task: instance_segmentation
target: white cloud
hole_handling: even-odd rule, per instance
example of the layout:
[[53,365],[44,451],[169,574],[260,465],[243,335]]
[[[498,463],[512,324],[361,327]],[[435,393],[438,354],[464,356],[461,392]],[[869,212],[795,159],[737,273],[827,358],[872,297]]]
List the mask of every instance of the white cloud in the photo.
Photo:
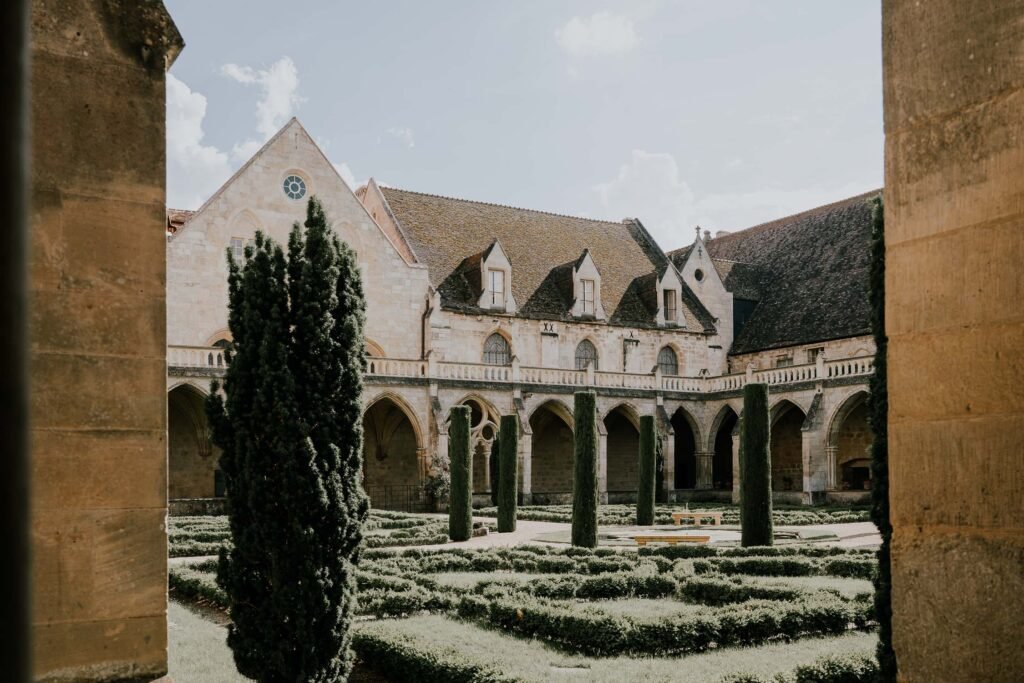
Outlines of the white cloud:
[[335,169],[350,189],[354,191],[363,184],[356,181],[355,176],[348,164],[343,162],[339,163],[331,162]]
[[172,74],[168,74],[166,79],[167,141],[167,203],[169,207],[195,209],[218,188],[231,174],[232,168],[226,153],[213,146],[203,144],[204,131],[202,126],[207,107],[207,100],[202,94],[195,92]]
[[413,130],[408,127],[393,127],[386,130],[389,134],[398,139],[409,148],[414,147],[415,143]]
[[588,57],[628,53],[639,43],[632,20],[620,15],[614,15],[607,11],[600,11],[587,18],[573,17],[563,27],[556,29],[555,36],[558,43],[567,54],[574,57]]
[[662,247],[667,250],[692,243],[697,225],[714,233],[718,229],[739,230],[845,198],[872,189],[872,184],[848,183],[830,188],[818,186],[794,190],[767,188],[746,192],[715,193],[697,197],[682,177],[673,155],[634,150],[629,162],[620,167],[617,177],[592,187],[598,198],[600,212],[606,219],[617,220],[627,217],[638,217]]
[[256,109],[256,128],[259,138],[247,140],[234,146],[232,154],[235,159],[240,161],[248,159],[255,152],[292,117],[295,111],[304,100],[298,93],[299,80],[297,68],[290,57],[284,56],[265,70],[259,70],[231,63],[224,65],[220,71],[223,75],[245,85],[257,85],[261,93]]

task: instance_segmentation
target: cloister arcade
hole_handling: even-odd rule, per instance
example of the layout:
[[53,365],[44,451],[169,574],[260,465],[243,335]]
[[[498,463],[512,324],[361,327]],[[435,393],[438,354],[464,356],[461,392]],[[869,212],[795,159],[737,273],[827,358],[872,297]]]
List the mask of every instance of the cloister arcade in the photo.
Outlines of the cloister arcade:
[[[537,504],[569,502],[573,479],[574,433],[571,393],[533,394],[520,402],[490,386],[481,391],[447,390],[432,397],[427,387],[370,385],[364,415],[364,486],[375,508],[422,509],[425,503],[423,485],[434,468],[434,454],[447,451],[447,414],[453,404],[470,406],[474,503],[487,504],[490,492],[490,451],[503,414],[513,410],[520,414],[520,485],[524,500]],[[738,432],[742,402],[738,397],[704,403],[688,400],[657,403],[649,398],[625,399],[599,393],[600,478],[602,501],[633,502],[638,486],[640,416],[656,414],[664,457],[664,483],[668,500],[700,499],[735,500],[738,493]],[[871,486],[868,448],[871,441],[867,418],[867,393],[863,386],[852,386],[844,392],[776,394],[770,407],[772,486],[778,502],[799,503],[862,499]],[[211,443],[203,405],[209,379],[169,382],[168,405],[169,496],[173,499],[212,498],[223,495],[224,486],[217,469],[217,452]]]

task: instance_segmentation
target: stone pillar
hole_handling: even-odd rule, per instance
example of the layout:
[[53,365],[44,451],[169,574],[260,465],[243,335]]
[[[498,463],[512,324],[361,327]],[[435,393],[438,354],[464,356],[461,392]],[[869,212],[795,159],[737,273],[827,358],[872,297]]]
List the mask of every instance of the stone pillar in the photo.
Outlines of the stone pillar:
[[664,460],[664,470],[663,475],[666,494],[666,499],[672,503],[675,486],[675,466],[674,435],[667,432],[662,438],[662,452]]
[[603,428],[599,431],[598,478],[598,485],[599,501],[603,504],[608,503],[607,472],[607,443],[608,439],[607,434]]
[[825,493],[827,486],[828,468],[825,444],[827,436],[823,427],[802,431],[803,489],[803,503],[807,505],[818,505],[824,503]]
[[695,453],[696,463],[696,489],[711,489],[713,486],[713,474],[712,470],[713,452],[703,451],[698,451]]
[[888,432],[892,549],[893,640],[902,682],[1024,681],[1024,651],[1019,642],[1020,617],[1024,607],[1024,412],[1024,325],[1020,303],[1024,298],[1024,203],[1020,200],[1024,179],[1024,1],[936,0],[925,3],[882,0],[885,146],[886,331],[888,338]]
[[828,445],[826,448],[826,464],[827,470],[826,475],[826,490],[832,491],[840,489],[838,478],[837,465],[838,447],[833,445]]
[[732,502],[739,503],[740,499],[740,442],[739,431],[742,417],[737,423],[733,431],[731,441],[732,445],[733,477]]
[[519,468],[520,480],[519,489],[522,495],[524,504],[528,504],[531,500],[532,492],[532,435],[528,433],[524,433],[520,435],[519,444]]

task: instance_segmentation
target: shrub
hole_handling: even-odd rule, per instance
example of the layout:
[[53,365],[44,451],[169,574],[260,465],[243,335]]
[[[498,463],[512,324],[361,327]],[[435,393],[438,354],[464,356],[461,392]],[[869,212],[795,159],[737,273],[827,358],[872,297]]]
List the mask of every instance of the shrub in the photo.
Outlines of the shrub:
[[544,573],[567,573],[575,571],[576,567],[576,563],[571,557],[550,556],[546,557],[541,557],[537,559],[537,571]]
[[254,247],[246,247],[244,264],[237,264],[228,249],[228,323],[233,336],[223,389],[215,382],[206,403],[214,444],[221,449],[220,466],[225,476],[232,546],[221,550],[218,582],[230,600],[231,621],[227,637],[239,673],[261,681],[346,679],[353,663],[348,638],[355,602],[353,575],[369,505],[359,482],[363,447],[362,372],[365,357],[363,289],[354,252],[337,238],[317,197],[309,198],[304,231],[297,222],[289,236],[288,253],[258,231]]
[[636,524],[642,526],[650,526],[654,524],[655,513],[656,459],[656,445],[657,437],[655,427],[654,416],[650,415],[640,416],[639,465],[639,480],[637,500]]
[[713,577],[698,577],[687,580],[680,586],[679,593],[682,598],[690,602],[715,606],[744,602],[755,599],[764,600],[791,600],[801,596],[802,590],[785,587],[750,585]]
[[763,558],[756,557],[741,559],[718,559],[714,561],[713,567],[723,574],[742,574],[756,576],[811,576],[818,573],[818,566],[814,561],[801,558]]
[[470,443],[470,406],[459,405],[451,408],[448,434],[451,483],[449,510],[449,537],[454,541],[464,541],[470,539],[472,532],[472,461]]
[[499,503],[499,468],[500,436],[496,435],[491,444],[488,463],[489,475],[490,501],[492,506],[497,506]]
[[650,557],[652,556],[666,558],[671,560],[680,559],[686,559],[710,557],[714,557],[718,554],[714,547],[702,545],[686,545],[679,544],[659,547],[645,547],[638,549],[639,556],[644,557]]
[[857,578],[870,580],[874,579],[878,568],[878,564],[876,560],[841,558],[833,558],[825,561],[822,566],[822,570],[824,574],[841,577]]
[[574,397],[574,467],[572,529],[571,533],[572,545],[590,548],[597,547],[598,505],[598,434],[596,404],[596,394],[592,392],[577,392]]
[[740,496],[741,542],[742,546],[773,545],[773,533],[770,446],[770,419],[768,405],[768,388],[766,384],[751,383],[744,387],[744,402],[741,423],[740,478],[741,487]]
[[454,650],[425,650],[417,648],[404,640],[401,636],[374,632],[368,629],[354,634],[352,645],[361,660],[372,664],[374,668],[390,680],[399,681],[445,681],[449,683],[507,683],[517,681],[514,677],[502,673],[491,667],[476,663]]
[[501,445],[499,459],[500,475],[499,479],[498,508],[498,532],[511,532],[516,530],[516,521],[518,490],[518,447],[519,425],[518,416],[514,414],[501,416]]

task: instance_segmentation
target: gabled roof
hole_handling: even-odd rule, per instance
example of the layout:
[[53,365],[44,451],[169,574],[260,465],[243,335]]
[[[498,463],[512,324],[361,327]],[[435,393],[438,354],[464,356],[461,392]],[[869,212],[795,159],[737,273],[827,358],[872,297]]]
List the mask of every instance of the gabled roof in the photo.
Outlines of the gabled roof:
[[[869,200],[881,193],[880,189],[706,241],[706,247],[727,288],[738,298],[759,301],[751,317],[733,344],[731,353],[737,354],[862,335],[870,333],[870,314],[867,300],[872,210]],[[690,248],[686,247],[669,253],[674,262],[681,263]]]
[[[669,264],[665,255],[638,221],[609,222],[383,187],[381,189],[391,211],[418,257],[428,266],[431,283],[439,292],[443,308],[470,313],[478,312],[479,276],[469,273],[483,251],[498,239],[512,266],[511,290],[518,305],[517,316],[542,319],[570,319],[572,290],[565,282],[587,249],[601,273],[603,308],[609,312],[609,323],[633,326],[654,326],[657,303],[638,295],[638,281]],[[685,312],[690,330],[699,332],[714,326],[710,315],[691,293]]]

